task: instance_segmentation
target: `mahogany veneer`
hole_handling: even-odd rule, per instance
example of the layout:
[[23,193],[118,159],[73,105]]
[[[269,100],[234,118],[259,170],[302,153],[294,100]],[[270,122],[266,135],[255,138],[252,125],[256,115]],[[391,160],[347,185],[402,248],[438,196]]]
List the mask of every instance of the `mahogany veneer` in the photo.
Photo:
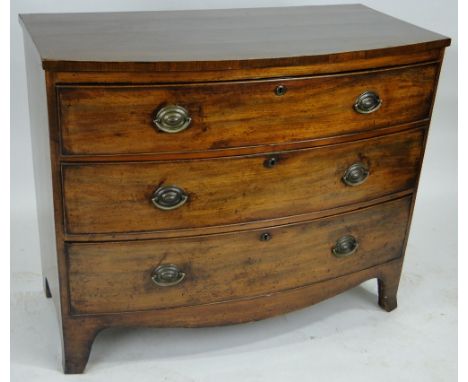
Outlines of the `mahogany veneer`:
[[370,278],[378,278],[379,305],[388,312],[396,308],[396,297],[443,52],[451,40],[360,5],[130,13],[20,15],[25,31],[32,139],[45,295],[55,300],[62,334],[64,372],[83,373],[95,337],[100,330],[116,326],[194,327],[231,324],[256,320],[302,308],[345,291]]

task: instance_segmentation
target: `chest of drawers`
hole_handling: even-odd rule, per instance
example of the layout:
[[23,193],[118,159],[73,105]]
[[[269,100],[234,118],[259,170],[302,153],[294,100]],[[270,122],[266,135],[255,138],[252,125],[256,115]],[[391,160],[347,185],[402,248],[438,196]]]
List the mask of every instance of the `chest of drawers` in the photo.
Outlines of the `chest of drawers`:
[[388,312],[396,308],[396,296],[436,88],[445,48],[451,40],[359,5],[139,13],[22,15],[28,71],[29,101],[45,295],[52,297],[57,309],[63,343],[64,372],[81,373],[85,368],[94,338],[101,329],[118,326],[193,327],[232,324],[262,319],[311,305],[375,277],[378,281],[378,304]]

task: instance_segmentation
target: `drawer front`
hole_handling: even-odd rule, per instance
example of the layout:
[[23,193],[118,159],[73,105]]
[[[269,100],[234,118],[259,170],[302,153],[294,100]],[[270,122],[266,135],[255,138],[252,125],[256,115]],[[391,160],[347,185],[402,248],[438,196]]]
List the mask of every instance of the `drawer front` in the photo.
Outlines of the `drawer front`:
[[[63,153],[80,155],[93,154],[112,154],[189,152],[296,142],[363,131],[421,120],[429,117],[437,70],[436,64],[371,72],[306,78],[223,83],[144,86],[59,86],[58,91]],[[382,101],[380,109],[370,113],[360,113],[355,110],[354,105],[358,97],[367,91],[371,91],[377,94]],[[377,98],[364,97],[360,106],[371,105]],[[155,127],[155,118],[161,127]],[[170,131],[182,130],[176,133],[163,132]]]
[[[400,257],[402,253],[410,207],[411,196],[354,212],[305,223],[260,230],[189,238],[91,244],[73,243],[68,245],[69,282],[72,312],[76,314],[99,313],[156,309],[210,303],[277,292],[340,276],[360,270]],[[343,243],[348,240],[347,250],[343,250]]]
[[[137,163],[62,165],[67,233],[116,233],[184,229],[233,224],[296,215],[338,207],[379,197],[412,188],[416,181],[421,159],[424,129],[356,142],[315,149],[293,151],[267,156],[236,157],[189,161]],[[356,176],[362,175],[363,183],[354,186],[345,184],[343,177],[351,169]],[[180,206],[171,210],[164,209],[171,200]]]

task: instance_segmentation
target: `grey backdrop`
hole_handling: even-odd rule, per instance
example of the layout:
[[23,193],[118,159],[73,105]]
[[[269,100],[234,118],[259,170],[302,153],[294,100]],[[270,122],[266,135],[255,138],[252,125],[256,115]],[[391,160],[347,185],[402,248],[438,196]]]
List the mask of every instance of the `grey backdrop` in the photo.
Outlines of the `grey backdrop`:
[[[369,282],[343,295],[314,307],[282,317],[257,323],[222,329],[182,330],[153,330],[117,331],[99,336],[92,354],[86,379],[98,381],[102,378],[173,381],[206,381],[217,380],[268,381],[326,375],[330,381],[356,376],[365,381],[376,376],[381,380],[443,381],[456,380],[457,251],[457,0],[395,0],[390,1],[362,1],[375,9],[451,37],[452,45],[447,51],[434,110],[433,119],[400,291],[399,310],[389,315],[383,314],[374,306],[375,282]],[[18,13],[108,11],[214,8],[349,3],[356,1],[269,1],[253,0],[221,1],[67,0],[16,0],[11,3],[11,252],[12,380],[23,381],[29,379],[49,381],[62,379],[59,369],[60,359],[58,330],[51,304],[42,297],[36,216],[22,31],[18,23]]]

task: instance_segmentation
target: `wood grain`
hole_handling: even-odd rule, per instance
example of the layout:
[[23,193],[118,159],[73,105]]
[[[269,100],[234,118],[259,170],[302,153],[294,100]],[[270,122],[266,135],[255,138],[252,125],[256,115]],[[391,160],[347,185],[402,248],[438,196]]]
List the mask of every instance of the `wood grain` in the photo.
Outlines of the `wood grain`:
[[54,72],[58,83],[71,83],[78,84],[82,83],[117,84],[179,83],[220,81],[275,78],[280,77],[310,76],[320,74],[332,74],[342,72],[348,72],[409,65],[419,63],[441,61],[443,54],[443,49],[415,50],[398,48],[389,50],[376,50],[365,52],[351,52],[339,54],[313,63],[290,66],[275,66],[264,68],[233,68],[229,70],[214,70],[198,71],[196,67],[189,71],[108,71],[104,72],[98,71],[72,71]]
[[138,240],[143,240],[165,238],[171,238],[215,234],[221,231],[224,233],[231,232],[237,232],[261,228],[266,228],[304,222],[330,216],[349,212],[392,200],[414,194],[414,189],[407,189],[400,192],[390,194],[380,197],[339,207],[290,216],[280,216],[276,218],[265,220],[249,221],[249,222],[217,226],[181,229],[175,229],[158,231],[138,232],[110,233],[91,233],[75,234],[65,233],[62,238],[68,242],[86,242]]
[[[289,290],[257,297],[226,301],[217,303],[165,309],[102,315],[74,316],[70,317],[65,336],[68,344],[68,356],[64,360],[64,370],[67,374],[83,372],[89,357],[91,346],[97,333],[107,328],[114,327],[135,327],[139,326],[156,327],[201,327],[237,324],[259,320],[300,309],[312,305],[350,289],[369,279],[377,278],[382,286],[379,290],[379,304],[389,298],[396,301],[396,296],[390,295],[390,291],[396,293],[397,289],[393,287],[386,289],[386,285],[393,285],[399,281],[403,259],[399,258],[390,262],[332,279]],[[383,309],[388,310],[386,305],[380,305]],[[97,360],[92,359],[93,365]]]
[[[372,278],[378,278],[379,305],[388,312],[394,309],[424,148],[444,49],[450,39],[357,5],[273,9],[61,15],[23,15],[31,121],[43,273],[59,315],[65,373],[83,373],[95,337],[104,328],[122,326],[194,327],[232,324],[262,319],[317,303]],[[152,129],[150,115],[154,109],[166,102],[184,102],[194,116],[194,124],[182,135],[168,138]],[[190,270],[186,283],[158,295],[146,283],[153,263],[168,258]],[[166,215],[152,207],[148,200],[156,186],[165,181],[180,183],[190,191],[189,204]],[[338,235],[353,229],[363,244],[355,255],[338,263],[330,257],[330,247]],[[363,86],[383,94],[383,108],[369,116],[354,116],[351,106]],[[359,159],[371,167],[371,178],[360,187],[346,188],[340,180],[346,167]],[[282,97],[274,96],[272,86],[287,82],[288,92]],[[263,161],[275,154],[280,162],[272,169],[263,168]],[[258,234],[268,231],[275,234],[269,242],[258,242]],[[203,288],[205,281],[218,286],[214,289]],[[230,282],[221,282],[223,272]]]
[[[264,168],[264,163],[270,156],[235,157],[203,160],[137,163],[62,165],[67,233],[112,233],[194,228],[232,224],[295,215],[332,208],[368,200],[414,187],[419,168],[424,131],[418,130],[345,144],[314,149],[284,152],[274,155],[278,164],[272,168]],[[179,208],[171,211],[160,210],[153,206],[150,200],[154,191],[162,185],[175,185],[184,189],[189,196],[188,202]],[[363,162],[369,169],[370,175],[366,182],[356,187],[346,186],[341,179],[348,167],[357,162]]]
[[[251,146],[282,144],[366,131],[426,119],[429,113],[438,65],[431,64],[397,69],[343,75],[323,76],[298,79],[156,86],[62,86],[58,87],[63,154],[109,154],[191,152]],[[192,121],[188,129],[180,133],[170,134],[158,131],[152,123],[154,112],[169,104],[181,105],[189,111]],[[381,109],[371,114],[359,114],[353,108],[356,98],[368,89],[377,92],[383,101]],[[274,91],[279,84],[288,87],[285,95],[277,96]]]
[[27,68],[29,111],[31,133],[35,191],[39,234],[42,275],[44,279],[44,292],[53,298],[59,318],[61,320],[61,298],[58,268],[57,251],[61,238],[56,231],[53,192],[53,150],[49,134],[49,121],[46,77],[40,66],[40,60],[29,36],[25,34],[25,53]]
[[273,152],[277,152],[326,146],[336,144],[377,137],[384,135],[411,130],[418,127],[428,129],[430,118],[419,121],[396,125],[390,125],[386,127],[351,133],[337,135],[309,140],[285,143],[280,142],[266,145],[214,149],[202,151],[172,152],[123,154],[111,154],[107,155],[95,154],[76,155],[72,154],[61,155],[59,160],[63,163],[78,163],[119,162],[154,161],[166,160],[205,159],[217,157],[237,156],[259,154],[270,154]]
[[[402,255],[402,245],[407,226],[401,223],[407,221],[410,207],[411,196],[356,212],[323,219],[309,223],[262,230],[188,238],[151,241],[84,244],[68,244],[68,250],[70,295],[72,312],[78,314],[115,312],[166,308],[188,305],[195,305],[267,294],[289,289],[336,277],[383,263]],[[174,263],[187,275],[180,285],[169,287],[159,287],[151,281],[151,273],[157,266]],[[332,255],[331,249],[339,238],[348,234],[353,235],[359,242],[357,253],[345,258],[338,258]],[[261,242],[260,235],[266,232],[271,235],[271,240]]]
[[143,71],[230,70],[234,69],[279,66],[290,66],[320,62],[327,63],[349,59],[351,52],[358,52],[361,57],[374,53],[380,55],[386,52],[411,52],[443,47],[450,44],[450,39],[386,15],[361,5],[347,5],[243,9],[152,12],[21,15],[20,18],[33,38],[40,53],[45,69],[59,71]]

